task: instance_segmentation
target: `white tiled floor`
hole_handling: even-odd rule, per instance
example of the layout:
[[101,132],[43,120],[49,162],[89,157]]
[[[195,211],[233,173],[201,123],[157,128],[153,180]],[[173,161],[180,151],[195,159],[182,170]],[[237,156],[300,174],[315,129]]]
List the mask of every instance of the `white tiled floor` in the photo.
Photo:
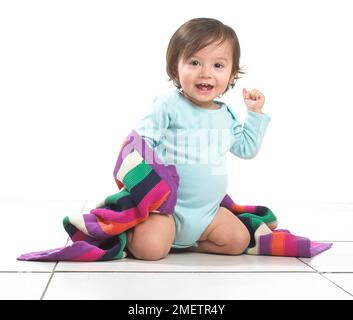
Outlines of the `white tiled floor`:
[[141,261],[128,258],[117,261],[88,263],[70,262],[22,262],[15,259],[18,255],[28,252],[64,246],[68,238],[61,223],[64,216],[69,214],[87,212],[94,202],[76,201],[26,201],[0,200],[0,210],[7,228],[3,227],[0,236],[2,247],[2,257],[0,261],[0,299],[130,299],[134,300],[149,299],[179,299],[183,300],[198,299],[353,299],[353,234],[350,230],[353,223],[353,204],[267,204],[278,215],[280,228],[288,229],[295,234],[309,237],[313,240],[334,241],[332,248],[311,259],[243,255],[239,256],[227,256],[184,252],[172,253],[165,259],[154,262]]

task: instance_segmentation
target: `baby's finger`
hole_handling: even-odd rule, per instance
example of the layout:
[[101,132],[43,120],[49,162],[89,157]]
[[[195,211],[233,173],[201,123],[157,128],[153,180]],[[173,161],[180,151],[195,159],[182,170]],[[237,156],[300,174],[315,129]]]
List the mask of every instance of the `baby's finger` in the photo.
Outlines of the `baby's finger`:
[[255,89],[253,89],[248,93],[250,94],[250,98],[254,100],[258,99],[257,98],[257,94]]
[[243,95],[244,99],[250,99],[251,98],[250,95],[249,90],[248,92],[246,88],[243,88]]
[[247,96],[247,92],[246,88],[243,88],[243,93],[242,91],[243,95],[243,97],[245,100]]
[[263,95],[262,94],[259,90],[255,89],[253,89],[252,92],[252,94],[255,100],[259,100],[263,99]]

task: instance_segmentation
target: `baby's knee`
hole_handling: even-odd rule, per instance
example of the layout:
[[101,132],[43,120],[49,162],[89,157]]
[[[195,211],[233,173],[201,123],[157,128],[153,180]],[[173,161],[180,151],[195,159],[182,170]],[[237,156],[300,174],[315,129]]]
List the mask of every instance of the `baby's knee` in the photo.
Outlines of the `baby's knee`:
[[244,231],[238,232],[231,237],[228,242],[227,247],[227,251],[229,254],[236,255],[244,253],[247,248],[248,248],[250,241],[250,235],[248,231],[246,230],[242,230]]
[[128,241],[127,246],[128,249],[133,255],[136,259],[154,261],[162,259],[166,257],[170,251],[170,247],[165,244],[163,244],[159,238],[153,235],[145,235],[147,236],[136,238],[138,237],[131,237],[131,241]]

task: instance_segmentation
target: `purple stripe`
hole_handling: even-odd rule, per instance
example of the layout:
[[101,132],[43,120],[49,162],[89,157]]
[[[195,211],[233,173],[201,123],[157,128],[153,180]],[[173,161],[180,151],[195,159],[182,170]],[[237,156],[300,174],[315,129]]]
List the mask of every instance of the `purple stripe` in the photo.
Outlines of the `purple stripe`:
[[59,248],[40,251],[24,254],[17,258],[19,260],[30,260],[53,261],[58,260],[61,261],[65,260],[70,261],[79,256],[87,252],[92,249],[92,246],[87,243],[83,241],[79,241],[69,246]]
[[98,222],[98,220],[96,216],[92,214],[85,214],[83,215],[84,217],[85,225],[90,236],[95,238],[98,239],[106,239],[110,237],[112,236],[108,234],[103,231],[100,226]]
[[271,250],[272,238],[272,233],[269,234],[260,236],[259,239],[259,254],[262,255],[270,255],[272,254]]
[[121,150],[118,157],[113,173],[115,179],[121,165],[124,158],[136,149],[144,159],[157,173],[161,178],[167,182],[171,190],[170,194],[164,202],[159,209],[162,213],[171,214],[174,212],[174,208],[176,204],[176,200],[177,190],[179,183],[179,177],[177,173],[175,165],[164,165],[157,155],[149,146],[141,136],[133,129],[126,139],[128,141],[125,145]]
[[297,244],[298,246],[298,257],[311,257],[310,249],[311,245],[311,241],[307,238],[298,236],[297,238],[298,242]]
[[230,209],[231,209],[233,203],[234,203],[228,194],[226,194],[222,201],[221,200],[220,206],[223,207]]
[[333,243],[326,243],[312,242],[311,245],[311,251],[310,249],[311,257],[312,257],[323,251],[327,250],[327,249],[331,248],[332,244]]
[[65,247],[62,251],[56,254],[56,260],[66,260],[71,261],[80,256],[90,251],[94,246],[91,245],[86,242],[82,241],[79,241],[74,243],[70,246]]

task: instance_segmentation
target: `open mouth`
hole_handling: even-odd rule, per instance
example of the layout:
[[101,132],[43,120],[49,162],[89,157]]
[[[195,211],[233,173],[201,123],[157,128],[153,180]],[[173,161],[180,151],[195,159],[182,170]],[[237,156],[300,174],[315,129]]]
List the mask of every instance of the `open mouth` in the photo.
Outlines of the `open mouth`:
[[209,84],[203,83],[199,84],[194,85],[199,89],[199,90],[207,92],[207,91],[211,91],[213,88],[213,86]]

